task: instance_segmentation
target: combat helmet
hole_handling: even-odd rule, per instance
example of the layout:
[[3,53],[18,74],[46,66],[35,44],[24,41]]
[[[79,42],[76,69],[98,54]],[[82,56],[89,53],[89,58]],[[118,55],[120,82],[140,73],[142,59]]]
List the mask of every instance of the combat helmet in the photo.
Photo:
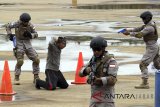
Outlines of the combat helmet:
[[147,11],[143,12],[140,16],[140,18],[143,18],[141,19],[146,18],[152,18],[153,16],[151,12],[150,11]]
[[27,13],[22,13],[20,16],[20,20],[23,22],[29,22],[31,20],[31,16]]
[[94,49],[93,50],[95,49],[98,50],[96,49],[100,50],[105,49],[106,46],[107,48],[107,41],[103,38],[99,36],[96,36],[98,37],[94,37],[91,41],[90,44],[90,48]]
[[151,21],[153,16],[151,12],[150,11],[146,11],[144,12],[140,15],[140,19],[141,17],[146,25],[149,21]]

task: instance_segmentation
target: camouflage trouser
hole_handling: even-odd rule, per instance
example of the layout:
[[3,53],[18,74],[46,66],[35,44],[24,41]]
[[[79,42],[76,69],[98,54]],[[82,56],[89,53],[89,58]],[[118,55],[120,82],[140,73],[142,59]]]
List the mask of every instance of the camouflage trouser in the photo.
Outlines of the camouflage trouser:
[[140,69],[142,73],[142,78],[144,78],[148,79],[148,70],[147,66],[153,61],[158,52],[158,44],[157,43],[150,45],[146,45],[146,51],[142,58],[139,67],[140,65]]
[[115,107],[114,103],[92,103],[94,102],[90,103],[90,106],[88,107]]
[[29,59],[33,61],[32,66],[33,70],[33,74],[38,74],[39,72],[39,61],[40,63],[38,56],[38,55],[34,49],[33,48],[25,49],[18,49],[17,47],[17,54],[16,59],[17,57],[17,63],[15,69],[15,75],[20,75],[21,71],[21,65],[22,67],[24,60],[23,62],[24,58],[24,52],[26,54]]
[[13,54],[15,57],[16,58],[17,54],[16,56],[17,52],[17,48],[13,48]]

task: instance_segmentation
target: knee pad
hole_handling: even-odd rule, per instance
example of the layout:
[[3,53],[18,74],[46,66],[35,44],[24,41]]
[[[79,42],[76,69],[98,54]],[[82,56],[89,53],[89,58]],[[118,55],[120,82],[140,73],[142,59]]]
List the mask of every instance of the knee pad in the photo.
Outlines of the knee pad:
[[20,67],[22,66],[24,62],[23,59],[18,59],[17,62],[17,66]]
[[40,62],[39,58],[38,57],[34,59],[33,62],[34,64],[38,65]]
[[141,71],[145,71],[143,70],[147,69],[148,64],[146,64],[143,62],[142,61],[139,65]]

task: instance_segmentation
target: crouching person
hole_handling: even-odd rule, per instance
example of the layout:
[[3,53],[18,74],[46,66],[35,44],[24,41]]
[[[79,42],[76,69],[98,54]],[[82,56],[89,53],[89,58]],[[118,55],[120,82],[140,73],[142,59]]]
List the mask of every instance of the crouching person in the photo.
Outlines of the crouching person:
[[59,88],[65,89],[69,86],[63,75],[59,69],[60,63],[61,50],[66,47],[66,38],[64,37],[58,37],[58,39],[52,38],[50,42],[49,43],[48,47],[48,51],[46,67],[45,73],[46,77],[46,80],[45,81],[38,79],[36,79],[35,87],[38,89],[42,88],[41,87],[48,90],[55,90],[57,86],[58,87],[61,87]]
[[90,106],[88,107],[115,107],[114,100],[113,102],[114,90],[114,86],[117,80],[116,78],[118,69],[118,67],[117,63],[114,58],[113,55],[109,54],[107,50],[106,52],[105,49],[107,46],[107,42],[104,38],[100,37],[96,37],[92,39],[90,43],[90,47],[92,48],[93,54],[93,55],[88,64],[82,68],[79,75],[82,77],[89,75],[88,76],[88,81],[87,79],[88,84],[91,84],[91,93]]

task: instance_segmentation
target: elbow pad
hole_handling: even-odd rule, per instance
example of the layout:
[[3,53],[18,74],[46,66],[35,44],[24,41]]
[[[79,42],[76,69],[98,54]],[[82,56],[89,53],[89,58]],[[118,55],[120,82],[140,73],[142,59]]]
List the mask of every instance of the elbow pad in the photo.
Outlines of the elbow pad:
[[140,32],[136,34],[135,37],[138,38],[142,38],[143,36],[143,34],[144,33]]

